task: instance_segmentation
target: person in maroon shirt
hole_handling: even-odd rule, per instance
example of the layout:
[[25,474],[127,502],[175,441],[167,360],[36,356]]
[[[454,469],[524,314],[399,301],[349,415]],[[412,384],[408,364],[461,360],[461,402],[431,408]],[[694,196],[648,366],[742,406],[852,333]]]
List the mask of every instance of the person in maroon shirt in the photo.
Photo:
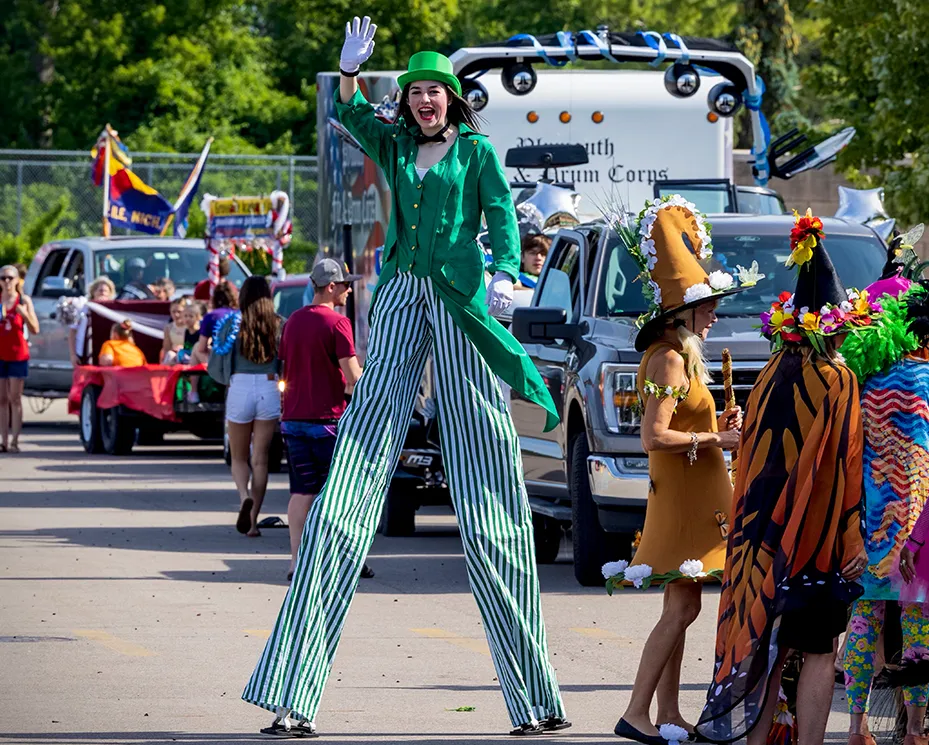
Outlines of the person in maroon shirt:
[[[324,259],[316,264],[310,276],[315,295],[311,304],[294,312],[285,323],[279,351],[283,386],[281,430],[287,447],[291,496],[288,508],[288,519],[292,555],[288,579],[292,578],[303,530],[312,501],[322,488],[328,475],[336,441],[337,426],[362,370],[355,353],[352,328],[348,318],[335,311],[335,307],[344,307],[352,286],[362,276],[348,273],[347,267],[332,259]],[[366,565],[361,576],[369,578],[375,576]]]

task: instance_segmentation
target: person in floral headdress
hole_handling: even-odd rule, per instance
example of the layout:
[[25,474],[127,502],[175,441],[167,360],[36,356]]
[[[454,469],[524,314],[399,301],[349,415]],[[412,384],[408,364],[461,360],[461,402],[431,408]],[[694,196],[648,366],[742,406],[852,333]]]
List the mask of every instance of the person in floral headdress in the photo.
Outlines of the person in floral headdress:
[[837,353],[847,335],[880,322],[880,307],[870,302],[868,292],[846,292],[825,249],[822,221],[808,213],[796,218],[787,265],[799,267],[795,293],[784,293],[762,317],[762,332],[772,343],[774,354],[760,374],[748,400],[738,459],[741,465],[735,482],[732,521],[719,611],[715,671],[696,733],[712,742],[731,742],[747,736],[749,745],[765,744],[774,721],[784,660],[792,649],[804,656],[796,695],[799,743],[822,743],[832,701],[836,639],[846,627],[849,606],[862,592],[857,583],[868,562],[860,531],[863,439],[858,385],[854,374]]
[[[650,489],[642,538],[631,566],[619,561],[603,566],[610,585],[629,581],[637,587],[665,584],[663,612],[645,645],[628,707],[614,729],[616,735],[648,744],[663,745],[670,739],[687,739],[693,730],[679,710],[680,674],[686,630],[700,613],[702,584],[721,575],[725,557],[725,515],[731,508],[731,488],[723,451],[734,449],[739,441],[740,409],[729,410],[717,419],[702,344],[716,320],[715,309],[720,298],[740,291],[733,277],[719,270],[708,276],[699,262],[711,256],[710,235],[701,215],[683,197],[675,196],[648,205],[635,224],[615,226],[624,244],[638,264],[649,311],[641,319],[634,347],[644,354],[638,373],[638,393],[642,410],[641,439],[649,459]],[[658,708],[657,725],[650,717],[650,705],[657,694]]]

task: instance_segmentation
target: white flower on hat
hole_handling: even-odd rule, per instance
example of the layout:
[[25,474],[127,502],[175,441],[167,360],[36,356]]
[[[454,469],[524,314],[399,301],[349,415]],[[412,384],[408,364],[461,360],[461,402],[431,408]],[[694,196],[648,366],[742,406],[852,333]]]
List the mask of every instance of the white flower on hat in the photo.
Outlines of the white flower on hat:
[[684,294],[683,300],[684,304],[687,304],[707,298],[711,297],[714,294],[712,289],[707,283],[698,283],[687,288]]
[[690,734],[686,729],[671,723],[666,723],[659,726],[659,736],[665,740],[671,745],[681,745],[689,740]]
[[759,266],[757,261],[753,261],[750,267],[746,268],[738,264],[737,269],[740,285],[743,287],[750,287],[756,285],[760,280],[765,278],[766,275],[759,272]]
[[653,573],[652,567],[646,564],[629,566],[625,571],[624,576],[626,580],[631,581],[636,588],[641,588],[645,579],[651,576]]
[[783,305],[784,311],[788,313],[792,312],[794,308],[795,297],[794,294],[791,294],[787,301]]
[[621,560],[619,561],[605,563],[602,567],[602,574],[605,579],[609,579],[617,575],[625,572],[628,566],[628,561]]
[[697,578],[706,576],[706,572],[704,572],[704,566],[702,561],[694,559],[684,561],[680,566],[679,570],[685,577],[692,578]]
[[714,271],[709,275],[708,279],[711,289],[718,291],[724,291],[730,288],[734,285],[734,278],[728,273],[721,271]]
[[799,312],[801,316],[801,317],[809,313],[810,309],[808,306],[804,306],[800,308]]
[[847,313],[852,311],[853,305],[848,301],[843,301],[839,306],[842,311]]
[[653,293],[654,305],[660,305],[662,301],[662,296],[661,289],[657,282],[653,280],[649,280],[649,286]]

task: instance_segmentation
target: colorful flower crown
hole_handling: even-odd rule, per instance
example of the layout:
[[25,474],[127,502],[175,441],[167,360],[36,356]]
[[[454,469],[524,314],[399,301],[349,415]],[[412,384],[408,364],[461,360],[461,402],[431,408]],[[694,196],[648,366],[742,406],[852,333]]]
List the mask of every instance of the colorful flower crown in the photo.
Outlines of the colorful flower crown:
[[794,308],[794,295],[789,292],[783,292],[769,310],[761,314],[761,332],[763,336],[771,341],[774,350],[778,351],[786,344],[799,344],[805,339],[819,352],[824,352],[823,339],[837,334],[852,332],[859,328],[870,326],[882,313],[880,302],[870,300],[868,291],[847,290],[848,300],[838,305],[828,304],[817,310],[804,307]]

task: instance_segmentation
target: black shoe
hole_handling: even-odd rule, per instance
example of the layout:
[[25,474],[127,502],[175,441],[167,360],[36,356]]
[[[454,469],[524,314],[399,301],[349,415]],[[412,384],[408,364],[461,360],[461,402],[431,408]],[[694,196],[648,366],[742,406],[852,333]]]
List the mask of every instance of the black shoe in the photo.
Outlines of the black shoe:
[[541,735],[545,733],[545,731],[541,725],[535,725],[524,723],[509,732],[509,735],[514,736],[530,736]]
[[539,723],[540,727],[546,732],[552,732],[566,729],[571,727],[572,723],[564,718],[552,715]]
[[375,574],[373,570],[365,563],[362,568],[361,573],[361,578],[368,579],[374,578]]
[[642,743],[645,745],[668,745],[668,741],[659,736],[648,735],[641,732],[621,718],[614,729],[614,733],[620,737]]

